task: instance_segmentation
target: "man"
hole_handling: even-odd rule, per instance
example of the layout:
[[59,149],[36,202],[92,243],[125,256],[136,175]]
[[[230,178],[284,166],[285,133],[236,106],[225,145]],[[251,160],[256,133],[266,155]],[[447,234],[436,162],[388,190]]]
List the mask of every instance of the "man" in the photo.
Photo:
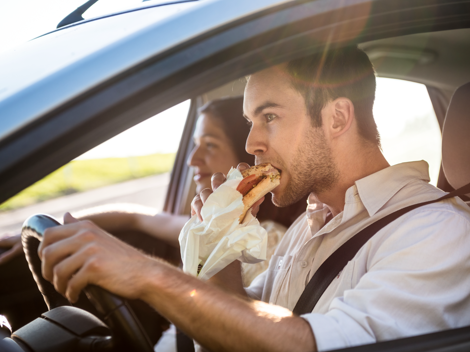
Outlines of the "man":
[[[362,228],[397,209],[441,196],[442,192],[427,184],[427,166],[425,162],[409,163],[390,167],[380,152],[379,140],[372,114],[375,86],[374,72],[367,56],[356,48],[348,48],[297,60],[262,71],[251,76],[246,86],[244,108],[246,117],[252,126],[246,145],[247,151],[256,156],[257,162],[270,162],[282,171],[281,185],[273,191],[273,202],[281,207],[290,204],[306,194],[311,194],[306,217],[302,216],[291,226],[271,260],[269,269],[258,277],[246,291],[242,288],[239,263],[232,263],[206,284],[123,244],[89,222],[77,222],[67,214],[67,225],[47,230],[39,252],[43,260],[43,276],[54,283],[57,290],[73,301],[87,284],[96,284],[126,298],[143,299],[204,347],[212,351],[309,351],[333,349],[423,333],[470,324],[469,270],[470,266],[470,214],[465,204],[456,198],[414,210],[378,232],[357,254],[332,283],[311,313],[297,318],[291,311],[309,280],[324,260]],[[192,212],[199,216],[202,205],[212,191],[205,189],[193,200]],[[215,190],[224,180],[224,175],[215,174],[211,183]]]

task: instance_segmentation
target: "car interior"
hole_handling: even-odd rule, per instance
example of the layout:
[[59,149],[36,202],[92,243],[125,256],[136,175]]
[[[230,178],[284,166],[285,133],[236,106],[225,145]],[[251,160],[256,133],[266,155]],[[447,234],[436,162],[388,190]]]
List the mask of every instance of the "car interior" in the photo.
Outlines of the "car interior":
[[[86,293],[93,305],[84,296],[79,305],[92,313],[70,306],[58,297],[36,273],[35,278],[18,275],[18,267],[23,265],[19,261],[0,271],[0,282],[7,281],[12,284],[0,288],[0,314],[7,315],[14,330],[12,334],[7,328],[0,329],[0,351],[109,351],[120,350],[112,339],[118,335],[124,345],[138,351],[153,351],[152,346],[161,334],[161,329],[155,334],[150,333],[162,321],[147,317],[145,307],[136,314],[131,309],[139,310],[137,304],[130,309],[127,303],[112,295],[107,295],[92,288]],[[470,183],[470,140],[468,136],[470,129],[470,54],[470,29],[464,28],[406,35],[360,42],[359,46],[367,53],[374,65],[378,77],[392,78],[425,84],[442,134],[442,162],[436,187],[448,192]],[[189,214],[191,201],[195,192],[195,185],[192,179],[192,170],[186,165],[193,143],[191,138],[197,117],[197,108],[209,101],[223,97],[243,95],[245,81],[242,77],[235,79],[231,78],[217,88],[191,96],[191,105],[170,181],[164,210],[177,214]],[[344,351],[451,351],[467,351],[470,347],[470,326],[447,331],[370,345],[350,348]],[[25,252],[32,266],[34,250],[37,246],[35,234],[43,232],[45,221],[36,219],[36,223],[31,223],[31,248]],[[43,298],[36,289],[38,284],[48,304],[44,304]],[[113,311],[122,314],[108,321]],[[464,199],[470,206],[470,192]],[[100,317],[106,324],[93,315]],[[149,328],[143,328],[148,322]],[[452,344],[452,349],[445,349]],[[157,314],[152,311],[148,315]]]

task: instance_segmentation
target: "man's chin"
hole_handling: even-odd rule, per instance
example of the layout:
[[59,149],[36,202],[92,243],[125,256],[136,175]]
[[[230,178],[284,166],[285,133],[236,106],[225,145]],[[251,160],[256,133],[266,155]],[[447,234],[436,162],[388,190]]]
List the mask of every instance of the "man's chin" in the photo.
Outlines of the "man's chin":
[[282,190],[279,188],[283,185],[280,185],[272,191],[271,192],[272,195],[271,200],[274,205],[278,207],[284,207],[289,205],[291,204],[284,204],[286,203],[282,200],[284,199]]
[[279,186],[272,191],[272,201],[275,206],[280,207],[286,207],[296,203],[298,201],[303,198],[307,194],[304,192],[294,192],[294,190],[281,183]]

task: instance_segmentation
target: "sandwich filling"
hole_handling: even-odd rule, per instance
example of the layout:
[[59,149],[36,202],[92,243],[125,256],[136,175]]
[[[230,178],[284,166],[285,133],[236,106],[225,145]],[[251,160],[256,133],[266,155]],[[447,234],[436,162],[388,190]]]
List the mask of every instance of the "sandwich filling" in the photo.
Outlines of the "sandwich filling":
[[246,177],[240,182],[240,183],[237,188],[237,192],[238,191],[244,196],[250,192],[260,181],[266,177],[264,176],[259,177],[253,174]]
[[280,179],[280,174],[278,170],[268,163],[263,163],[252,167],[243,171],[242,172],[243,179],[238,186],[237,189],[244,197],[263,180],[269,177],[271,182],[276,182],[277,179]]

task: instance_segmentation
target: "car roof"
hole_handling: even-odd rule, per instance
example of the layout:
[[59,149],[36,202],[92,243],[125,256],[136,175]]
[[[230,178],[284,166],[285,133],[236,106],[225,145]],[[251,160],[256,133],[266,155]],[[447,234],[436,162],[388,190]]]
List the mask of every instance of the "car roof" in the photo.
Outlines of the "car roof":
[[113,77],[193,38],[202,35],[253,13],[259,12],[289,1],[274,0],[240,1],[206,0],[179,2],[163,6],[158,5],[148,6],[84,21],[78,25],[71,25],[32,40],[0,56],[0,135],[1,140],[51,110]]

